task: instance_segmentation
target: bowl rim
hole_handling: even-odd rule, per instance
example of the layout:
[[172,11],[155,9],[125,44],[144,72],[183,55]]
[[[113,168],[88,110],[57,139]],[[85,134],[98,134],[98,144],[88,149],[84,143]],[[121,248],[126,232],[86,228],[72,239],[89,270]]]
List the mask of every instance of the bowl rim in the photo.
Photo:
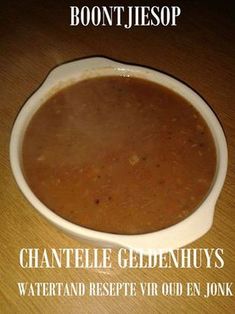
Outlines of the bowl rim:
[[[158,250],[169,251],[169,249],[175,249],[187,245],[200,237],[209,230],[213,222],[214,208],[224,183],[227,171],[228,155],[227,145],[224,133],[219,121],[215,114],[203,98],[190,87],[179,80],[162,72],[146,67],[137,65],[122,63],[103,57],[91,57],[68,62],[60,65],[51,70],[43,82],[39,87],[26,101],[18,114],[13,126],[10,139],[10,162],[13,174],[17,184],[25,197],[36,210],[51,222],[70,234],[98,243],[121,246],[145,253],[154,248]],[[200,113],[209,127],[215,143],[216,149],[217,163],[215,176],[210,190],[205,198],[195,211],[186,218],[176,224],[161,230],[149,233],[129,235],[108,233],[94,230],[83,227],[70,222],[56,214],[41,202],[32,191],[28,185],[24,177],[21,163],[22,163],[20,152],[24,134],[30,120],[39,107],[49,98],[60,89],[77,81],[83,80],[87,78],[101,76],[111,75],[131,76],[143,78],[154,81],[171,89],[188,100]]]

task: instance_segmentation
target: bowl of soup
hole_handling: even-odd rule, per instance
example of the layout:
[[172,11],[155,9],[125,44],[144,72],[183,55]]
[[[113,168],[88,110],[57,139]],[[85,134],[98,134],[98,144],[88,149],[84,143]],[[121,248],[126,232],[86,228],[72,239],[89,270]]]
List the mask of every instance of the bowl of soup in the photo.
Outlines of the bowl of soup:
[[207,232],[212,226],[215,206],[225,179],[227,167],[227,145],[222,128],[216,116],[204,100],[189,87],[178,80],[159,71],[140,66],[121,63],[105,58],[88,58],[63,64],[53,69],[42,84],[25,103],[17,117],[12,130],[10,145],[10,161],[14,177],[22,193],[38,212],[54,224],[73,236],[101,245],[110,245],[140,250],[147,254],[152,249],[160,249],[164,251],[181,247],[197,239]]

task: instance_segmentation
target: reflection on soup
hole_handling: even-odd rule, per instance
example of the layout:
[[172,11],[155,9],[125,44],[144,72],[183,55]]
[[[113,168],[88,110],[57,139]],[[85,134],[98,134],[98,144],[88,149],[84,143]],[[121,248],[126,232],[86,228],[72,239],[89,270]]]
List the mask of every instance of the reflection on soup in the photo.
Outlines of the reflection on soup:
[[216,157],[214,142],[206,124],[198,112],[183,98],[167,88],[146,80],[130,77],[111,76],[88,79],[62,89],[45,102],[32,118],[27,129],[23,144],[23,163],[26,180],[34,193],[47,207],[62,217],[78,225],[101,231],[120,234],[135,234],[146,233],[162,229],[177,223],[192,213],[207,194],[212,182],[215,171]]

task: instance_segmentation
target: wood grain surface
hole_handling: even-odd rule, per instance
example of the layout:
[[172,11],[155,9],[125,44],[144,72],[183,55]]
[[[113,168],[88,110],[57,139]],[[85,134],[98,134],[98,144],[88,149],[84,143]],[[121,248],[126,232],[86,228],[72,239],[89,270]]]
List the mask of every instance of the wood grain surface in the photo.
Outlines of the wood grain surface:
[[[235,160],[234,156],[235,140],[234,73],[234,12],[233,1],[158,1],[158,4],[180,4],[182,11],[177,27],[138,27],[127,30],[116,27],[69,27],[69,4],[81,6],[89,2],[82,1],[5,1],[0,4],[1,11],[0,24],[0,207],[1,214],[0,227],[1,252],[0,257],[0,313],[7,313],[183,313],[232,313],[234,309],[234,298],[217,296],[206,299],[201,296],[195,297],[149,297],[139,295],[135,297],[19,297],[17,282],[156,282],[199,282],[203,285],[207,282],[232,282],[234,278],[234,210]],[[42,218],[23,196],[13,178],[9,162],[9,144],[11,129],[17,114],[25,101],[46,77],[50,69],[63,62],[84,57],[97,55],[105,56],[121,61],[149,66],[158,69],[176,77],[185,82],[198,92],[210,105],[217,115],[224,129],[227,138],[229,151],[229,166],[225,185],[217,203],[213,227],[206,235],[188,246],[192,248],[223,248],[225,265],[222,269],[207,269],[203,267],[199,269],[136,269],[122,270],[115,264],[116,252],[113,253],[114,268],[106,270],[84,269],[22,269],[19,265],[19,250],[24,247],[48,248],[93,248],[90,244],[80,242],[71,238]],[[102,1],[106,5],[121,5],[121,1]],[[137,1],[129,1],[129,5],[137,5]],[[150,6],[156,2],[145,1]]]

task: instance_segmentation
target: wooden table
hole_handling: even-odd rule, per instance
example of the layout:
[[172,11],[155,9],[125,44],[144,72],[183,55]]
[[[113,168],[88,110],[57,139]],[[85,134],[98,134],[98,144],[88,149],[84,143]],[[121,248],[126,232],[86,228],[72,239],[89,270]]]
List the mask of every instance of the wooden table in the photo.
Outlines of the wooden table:
[[[1,248],[0,307],[0,313],[132,313],[232,313],[233,298],[216,296],[207,299],[202,296],[194,297],[137,296],[133,297],[20,297],[16,282],[118,282],[199,282],[203,285],[207,282],[232,282],[234,277],[234,203],[235,165],[234,161],[235,135],[235,111],[232,99],[234,91],[234,46],[233,41],[234,25],[232,21],[232,2],[222,2],[179,1],[182,11],[177,27],[138,27],[127,30],[116,27],[69,27],[69,5],[67,1],[6,1],[1,6],[0,35],[0,175],[0,208],[1,212],[0,229]],[[98,55],[106,56],[117,60],[149,66],[163,71],[176,77],[190,85],[204,97],[216,113],[222,124],[227,138],[229,150],[229,167],[225,184],[217,204],[213,228],[204,236],[187,247],[194,248],[223,248],[225,266],[221,269],[206,269],[205,265],[199,269],[136,269],[122,270],[115,263],[117,252],[113,252],[114,268],[106,270],[84,269],[22,269],[19,264],[19,251],[23,248],[93,248],[71,238],[49,223],[37,213],[22,195],[13,178],[9,162],[9,142],[12,125],[22,105],[29,96],[39,85],[52,67],[69,60]],[[107,1],[107,5],[118,5],[113,1]]]

